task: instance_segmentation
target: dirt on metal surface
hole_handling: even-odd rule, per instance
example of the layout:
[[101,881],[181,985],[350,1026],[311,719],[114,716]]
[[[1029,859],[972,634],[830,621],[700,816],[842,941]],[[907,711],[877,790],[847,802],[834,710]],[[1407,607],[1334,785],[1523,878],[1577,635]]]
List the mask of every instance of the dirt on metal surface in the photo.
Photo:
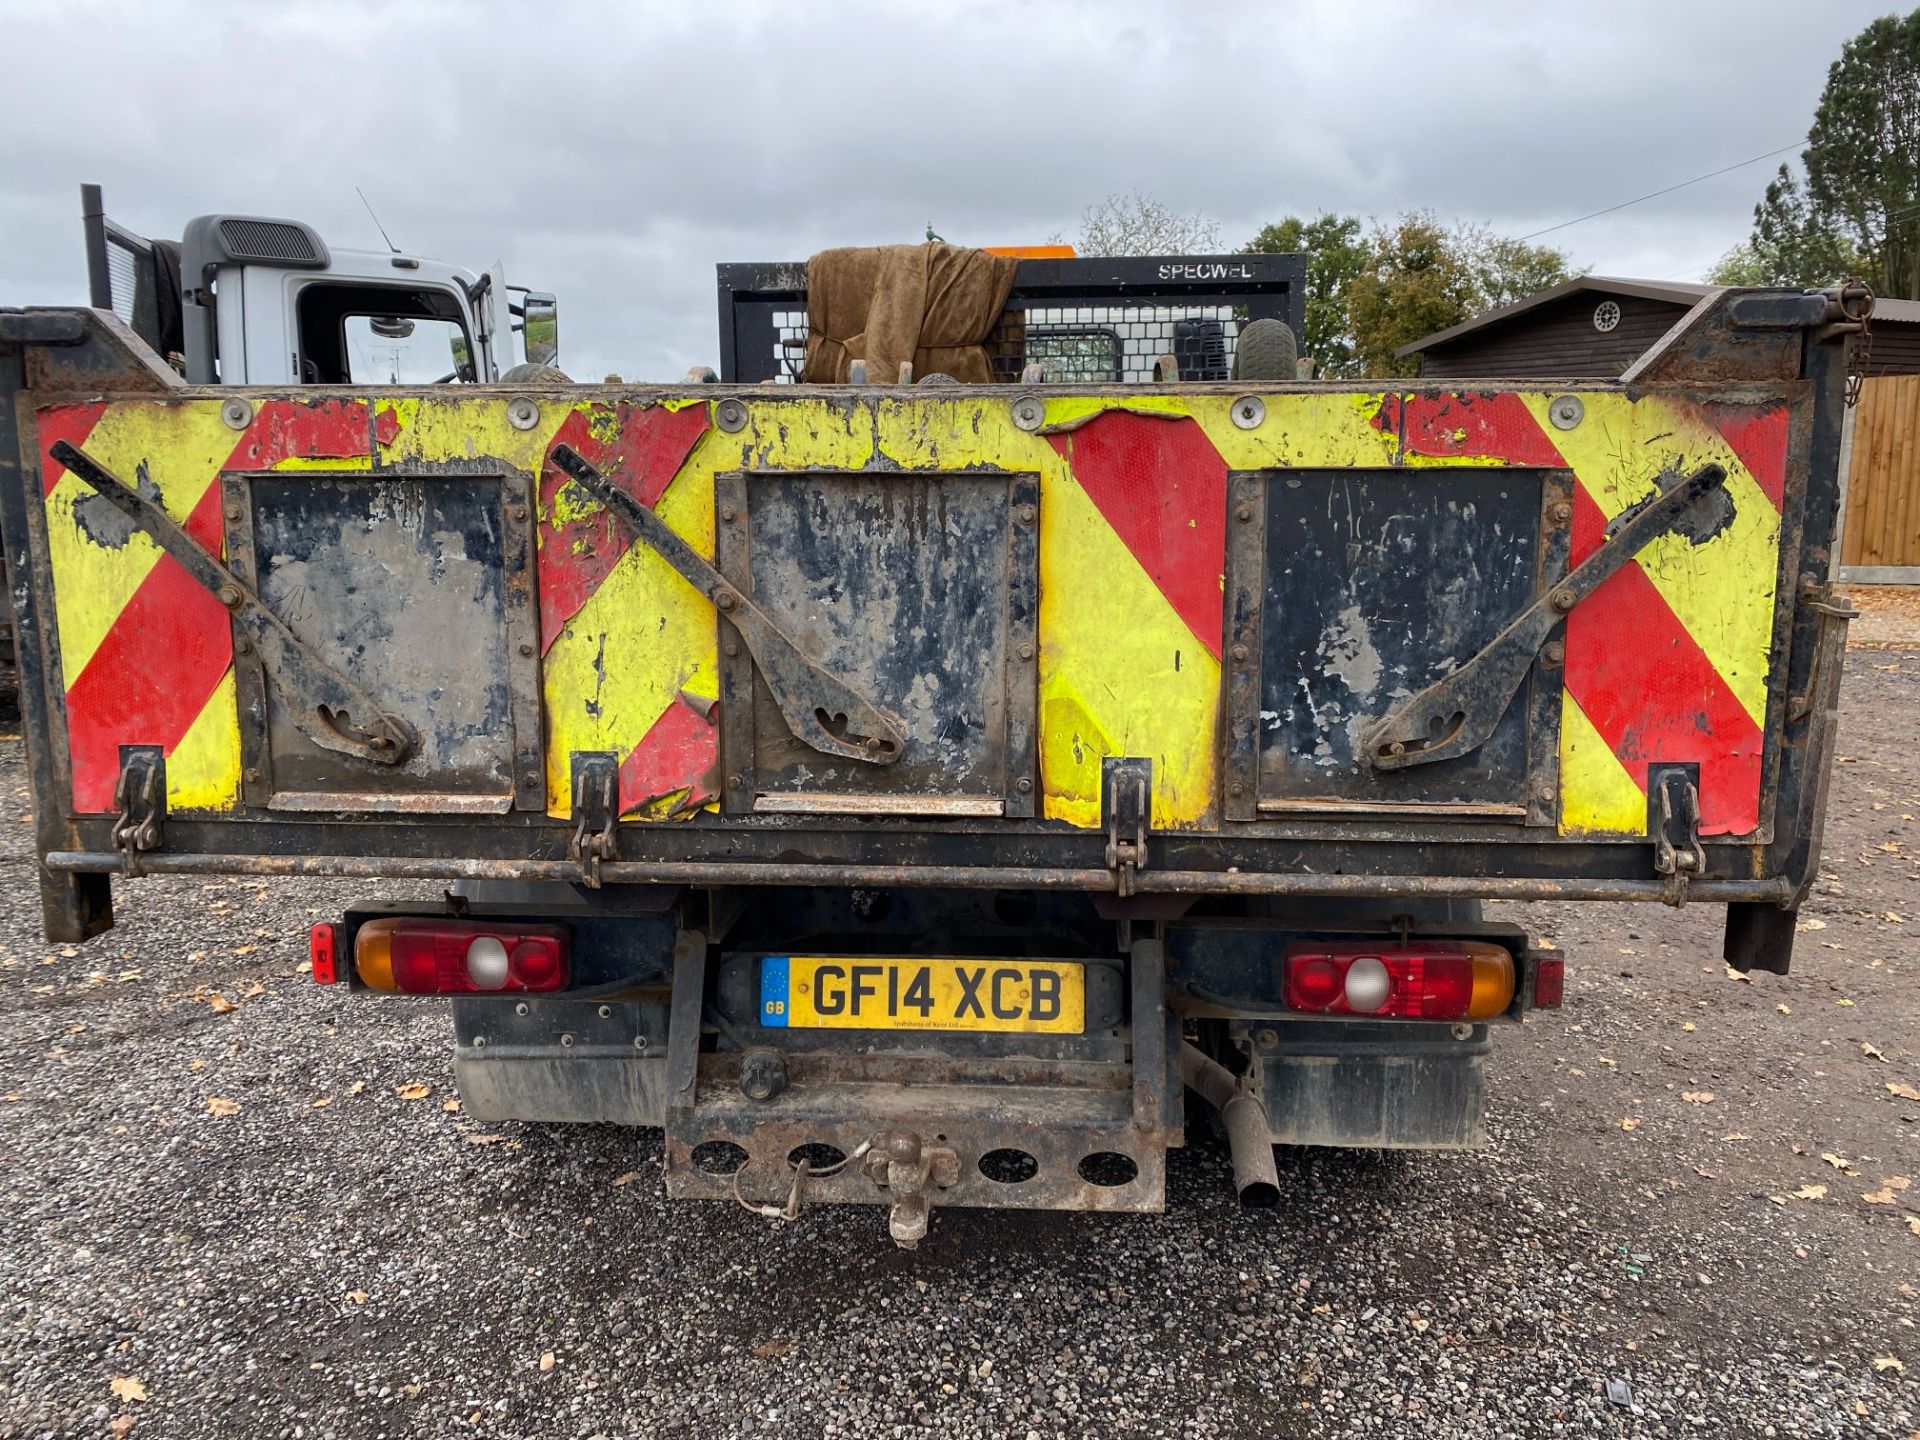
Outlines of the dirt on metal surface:
[[[1489,1151],[1396,1157],[1283,1150],[1277,1210],[1248,1215],[1232,1197],[1227,1151],[1200,1127],[1168,1164],[1169,1213],[1155,1216],[937,1212],[917,1253],[896,1252],[872,1207],[816,1208],[781,1226],[718,1204],[665,1204],[657,1133],[474,1121],[452,1102],[448,1014],[435,1002],[367,1003],[313,987],[301,972],[306,923],[406,885],[187,877],[145,880],[120,891],[122,928],[84,947],[39,941],[18,743],[0,745],[0,1224],[0,1436],[158,1436],[1009,1436],[1684,1436],[1909,1437],[1920,1421],[1920,1098],[1920,947],[1920,633],[1909,648],[1860,647],[1850,655],[1825,865],[1802,920],[1793,975],[1732,979],[1719,959],[1719,909],[1560,903],[1490,908],[1553,939],[1571,958],[1566,1006],[1493,1047]],[[1606,1395],[1621,1380],[1639,1411]]]

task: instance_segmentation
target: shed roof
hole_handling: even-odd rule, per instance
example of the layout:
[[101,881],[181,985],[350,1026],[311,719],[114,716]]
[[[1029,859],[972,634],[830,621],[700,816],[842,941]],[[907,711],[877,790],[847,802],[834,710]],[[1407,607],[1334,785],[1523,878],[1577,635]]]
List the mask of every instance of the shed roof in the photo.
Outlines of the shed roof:
[[1424,337],[1397,350],[1396,356],[1411,355],[1491,325],[1499,323],[1566,296],[1584,291],[1605,294],[1616,294],[1671,303],[1689,308],[1718,288],[1711,285],[1587,275],[1578,277]]

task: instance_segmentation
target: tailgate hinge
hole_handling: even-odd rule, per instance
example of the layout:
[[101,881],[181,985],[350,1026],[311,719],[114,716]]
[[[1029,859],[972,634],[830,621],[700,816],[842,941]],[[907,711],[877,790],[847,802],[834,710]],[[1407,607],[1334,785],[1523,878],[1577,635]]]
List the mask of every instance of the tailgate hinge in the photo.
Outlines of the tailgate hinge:
[[1690,882],[1704,873],[1705,856],[1700,837],[1700,816],[1697,765],[1655,765],[1649,769],[1650,825],[1655,847],[1655,872],[1667,879],[1665,902],[1677,908],[1685,904]]
[[1137,872],[1148,866],[1147,834],[1151,819],[1151,759],[1107,756],[1103,764],[1103,809],[1107,819],[1106,866],[1115,874],[1115,893],[1123,897],[1135,894]]
[[163,839],[167,792],[164,751],[160,746],[126,745],[120,748],[120,769],[116,783],[114,801],[116,816],[111,840],[121,859],[123,873],[129,877],[141,874],[140,854],[159,848]]
[[600,864],[618,857],[618,759],[613,752],[573,752],[571,757],[572,779],[572,812],[575,822],[569,855],[585,872],[585,883],[592,889],[601,888]]

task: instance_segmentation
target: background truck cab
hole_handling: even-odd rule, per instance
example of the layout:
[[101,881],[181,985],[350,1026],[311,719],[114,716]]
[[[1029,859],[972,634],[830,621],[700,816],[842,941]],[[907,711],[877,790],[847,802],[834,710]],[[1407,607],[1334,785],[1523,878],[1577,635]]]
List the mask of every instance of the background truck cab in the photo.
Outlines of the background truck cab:
[[[154,350],[173,361],[191,383],[272,385],[478,383],[512,378],[517,364],[552,366],[557,358],[557,309],[554,296],[507,284],[498,261],[481,274],[431,259],[398,253],[331,248],[312,226],[294,220],[222,214],[191,219],[179,243],[142,237],[105,216],[99,185],[83,185],[82,204],[91,305],[116,312]],[[514,332],[521,333],[520,361],[515,360]]]

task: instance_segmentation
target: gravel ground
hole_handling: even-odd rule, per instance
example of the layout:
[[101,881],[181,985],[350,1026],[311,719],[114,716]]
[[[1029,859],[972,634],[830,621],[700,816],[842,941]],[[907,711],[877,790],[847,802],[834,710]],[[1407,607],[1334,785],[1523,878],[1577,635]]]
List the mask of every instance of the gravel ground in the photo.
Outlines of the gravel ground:
[[[1282,1152],[1283,1203],[1270,1215],[1235,1209],[1223,1149],[1203,1140],[1172,1158],[1165,1216],[941,1213],[917,1254],[889,1246],[878,1209],[815,1210],[782,1227],[715,1205],[664,1205],[658,1137],[611,1127],[476,1126],[451,1092],[447,1017],[434,1002],[355,1001],[303,977],[304,925],[367,893],[365,886],[147,880],[119,889],[122,926],[82,948],[39,941],[19,744],[0,750],[0,1436],[1322,1436],[1895,1436],[1920,1434],[1919,1191],[1920,1088],[1920,649],[1864,648],[1852,655],[1825,873],[1791,977],[1729,978],[1711,907],[1506,906],[1572,957],[1567,1008],[1503,1037],[1492,1062],[1492,1148],[1469,1156]],[[1614,1379],[1631,1384],[1631,1408],[1606,1398]]]

